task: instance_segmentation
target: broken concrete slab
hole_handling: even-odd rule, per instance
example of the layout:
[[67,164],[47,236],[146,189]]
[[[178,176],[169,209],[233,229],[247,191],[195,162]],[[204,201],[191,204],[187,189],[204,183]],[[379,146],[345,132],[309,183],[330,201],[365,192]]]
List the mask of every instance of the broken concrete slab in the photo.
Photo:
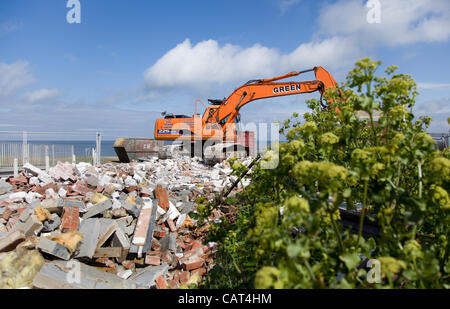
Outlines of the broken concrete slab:
[[44,184],[48,184],[52,182],[53,182],[52,178],[44,171],[28,163],[26,163],[23,167],[25,171],[26,171],[33,175],[38,177]]
[[51,232],[55,230],[61,225],[61,221],[60,217],[56,214],[52,214],[52,220],[50,220],[43,222],[43,232]]
[[117,272],[117,276],[121,277],[123,279],[128,279],[133,273],[133,271],[129,269],[127,270],[123,269],[125,270],[121,270]]
[[126,201],[122,201],[122,207],[130,214],[134,216],[132,217],[138,218],[140,213],[140,209],[135,205],[125,200]]
[[139,287],[150,289],[152,287],[156,285],[155,280],[160,276],[167,274],[169,267],[169,265],[165,264],[158,266],[149,266],[139,271],[135,274],[130,277],[129,280],[131,280]]
[[69,198],[60,198],[56,201],[58,202],[58,206],[61,210],[62,209],[65,207],[77,207],[81,210],[79,211],[84,211],[86,207],[84,202],[77,199]]
[[[134,289],[138,286],[135,282],[123,279],[115,275],[100,270],[94,267],[83,264],[73,260],[71,261],[55,261],[45,264],[33,280],[33,287],[40,289]],[[78,272],[71,271],[75,269],[80,271]]]
[[98,248],[96,249],[94,254],[94,258],[105,258],[103,257],[112,258],[120,258],[122,255],[122,248],[120,247],[108,247],[104,248]]
[[129,249],[131,244],[130,243],[128,238],[123,231],[119,228],[118,227],[115,231],[115,232],[112,239],[112,245],[115,246],[123,248],[127,250]]
[[45,209],[46,209],[51,212],[55,212],[59,211],[60,208],[58,206],[58,200],[54,199],[45,199],[41,202],[41,206]]
[[150,219],[150,223],[147,232],[145,243],[143,247],[143,252],[147,252],[151,250],[152,243],[153,237],[153,232],[155,228],[156,224],[156,217],[158,204],[158,200],[154,200],[153,202],[151,214]]
[[160,241],[162,248],[161,246],[161,251],[164,252],[169,250],[171,251],[175,251],[176,249],[176,238],[174,234],[172,233],[170,233],[162,238]]
[[[37,219],[36,215],[32,214],[28,215],[26,220],[22,221],[20,218],[17,223],[13,226],[12,231],[22,231],[27,237],[30,236],[34,236],[38,234],[43,228],[43,223]],[[24,210],[24,212],[22,214],[26,212]]]
[[99,237],[97,245],[97,247],[101,247],[112,235],[117,230],[118,226],[115,220],[111,219],[107,219],[101,218],[100,220],[99,218],[100,226],[100,230]]
[[10,192],[13,191],[13,187],[10,184],[3,181],[0,181],[0,195],[2,195]]
[[25,235],[22,231],[14,231],[1,238],[0,239],[0,252],[8,252],[14,250],[17,246],[19,244],[24,241],[26,236]]
[[64,260],[69,260],[71,256],[71,255],[68,249],[64,246],[56,242],[46,238],[41,238],[37,246],[37,248],[43,252]]
[[101,227],[99,219],[90,218],[92,219],[87,219],[82,221],[79,231],[83,236],[81,243],[79,252],[76,255],[77,258],[91,258],[94,256],[98,241],[100,233],[100,227]]
[[112,208],[112,203],[110,199],[103,201],[92,206],[92,208],[88,210],[89,211],[85,213],[82,218],[85,219],[87,219],[93,217],[102,213]]
[[56,166],[50,168],[48,172],[48,174],[52,177],[57,180],[61,180],[66,181],[73,178],[74,174],[74,165],[69,163],[63,163],[59,161],[58,161]]

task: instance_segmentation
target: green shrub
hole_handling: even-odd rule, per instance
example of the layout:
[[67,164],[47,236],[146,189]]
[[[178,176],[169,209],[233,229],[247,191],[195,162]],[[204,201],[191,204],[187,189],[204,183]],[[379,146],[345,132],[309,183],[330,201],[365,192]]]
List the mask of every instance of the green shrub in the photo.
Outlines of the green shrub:
[[[301,124],[296,113],[280,130],[288,137],[288,142],[279,144],[274,150],[278,150],[279,166],[274,169],[263,169],[258,165],[254,167],[251,183],[234,202],[240,207],[235,221],[213,225],[208,238],[219,243],[216,268],[211,272],[206,287],[216,288],[450,288],[450,269],[448,240],[450,236],[450,202],[448,194],[450,179],[449,148],[442,152],[436,150],[434,140],[425,132],[432,118],[422,117],[415,121],[412,111],[417,93],[416,84],[411,76],[397,73],[395,65],[388,67],[385,76],[376,77],[375,73],[380,64],[369,59],[360,59],[341,87],[342,98],[336,89],[329,90],[325,96],[331,108],[321,109],[319,101],[314,99],[307,102],[311,112],[304,115],[305,121]],[[339,208],[343,204],[350,210],[359,209],[362,214],[358,233],[351,234],[339,225]],[[368,283],[366,269],[358,269],[363,256],[381,263],[381,283]],[[363,237],[362,228],[368,213],[376,215],[382,231],[379,237]],[[357,111],[365,111],[369,117],[365,120],[358,118]],[[375,124],[375,111],[383,112]]]

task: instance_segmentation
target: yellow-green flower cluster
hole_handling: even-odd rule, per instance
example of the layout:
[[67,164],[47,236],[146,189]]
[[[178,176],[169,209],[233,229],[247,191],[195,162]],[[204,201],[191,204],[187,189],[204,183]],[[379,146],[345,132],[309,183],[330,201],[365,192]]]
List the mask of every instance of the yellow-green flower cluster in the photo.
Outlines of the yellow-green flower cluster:
[[330,132],[327,132],[327,133],[320,135],[318,139],[319,143],[325,145],[331,145],[335,144],[339,142],[339,137],[338,137],[334,134]]
[[280,272],[277,268],[269,266],[264,266],[256,273],[255,282],[255,288],[258,289],[267,289],[272,288],[279,289],[283,288],[283,284],[281,280],[280,279]]
[[445,189],[441,187],[436,185],[432,185],[430,188],[431,196],[432,200],[437,204],[443,209],[450,210],[450,200],[448,194],[448,193]]
[[381,264],[381,271],[383,275],[393,275],[400,272],[403,268],[403,270],[407,268],[406,264],[404,261],[398,260],[392,257],[388,256],[384,257],[379,257],[377,258],[378,260]]
[[435,173],[439,175],[442,180],[446,181],[450,181],[450,160],[446,158],[442,157],[436,157],[438,158],[434,158],[431,162],[431,170]]
[[285,202],[286,209],[287,207],[286,211],[289,215],[289,213],[304,212],[309,212],[310,210],[309,204],[308,201],[303,198],[296,196],[294,196],[290,198]]
[[342,185],[342,181],[346,179],[348,174],[348,170],[344,167],[335,164],[330,162],[311,162],[306,160],[297,163],[294,167],[293,172],[294,176],[302,183],[311,184],[317,181],[320,186],[327,187],[327,189],[335,189],[339,186]]
[[423,254],[421,250],[421,245],[415,240],[409,240],[404,246],[404,253],[409,257],[412,259],[421,258],[423,257]]

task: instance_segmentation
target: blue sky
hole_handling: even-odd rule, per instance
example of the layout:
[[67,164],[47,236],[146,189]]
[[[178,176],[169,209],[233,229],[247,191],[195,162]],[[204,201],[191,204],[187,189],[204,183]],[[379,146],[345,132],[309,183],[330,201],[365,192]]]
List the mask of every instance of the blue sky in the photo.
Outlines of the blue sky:
[[[250,79],[271,77],[291,71],[307,69],[317,65],[324,66],[341,82],[357,59],[367,56],[381,60],[384,65],[397,64],[402,72],[411,74],[420,85],[415,113],[434,117],[430,131],[446,133],[449,129],[446,119],[450,114],[450,2],[446,0],[399,0],[381,1],[381,24],[368,24],[366,17],[369,10],[363,0],[335,1],[280,0],[209,1],[81,0],[81,24],[70,24],[66,22],[67,0],[1,0],[0,5],[0,130],[16,131],[101,132],[109,139],[124,136],[152,137],[155,119],[164,111],[193,114],[195,99],[221,98],[227,96],[238,86]],[[286,119],[294,112],[307,112],[304,101],[316,94],[253,102],[242,109],[243,122],[272,122]]]

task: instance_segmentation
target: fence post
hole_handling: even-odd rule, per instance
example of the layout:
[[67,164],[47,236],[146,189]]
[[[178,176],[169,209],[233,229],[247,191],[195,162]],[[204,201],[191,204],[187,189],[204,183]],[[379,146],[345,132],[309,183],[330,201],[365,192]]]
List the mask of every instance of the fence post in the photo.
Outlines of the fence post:
[[96,151],[93,147],[92,149],[92,155],[93,165],[95,166],[97,165],[96,162],[97,161],[96,156]]
[[97,132],[96,135],[96,165],[100,165],[101,163],[101,134]]
[[52,166],[55,166],[55,146],[56,145],[52,144]]
[[72,160],[72,164],[76,164],[76,157],[74,153],[74,145],[71,145]]
[[49,146],[47,145],[45,145],[45,168],[48,173],[49,167]]
[[28,164],[28,147],[27,136],[27,132],[25,131],[23,131],[23,136],[22,153],[23,158],[22,162],[24,166],[27,162]]
[[16,158],[14,158],[13,166],[14,178],[18,177],[18,159]]

